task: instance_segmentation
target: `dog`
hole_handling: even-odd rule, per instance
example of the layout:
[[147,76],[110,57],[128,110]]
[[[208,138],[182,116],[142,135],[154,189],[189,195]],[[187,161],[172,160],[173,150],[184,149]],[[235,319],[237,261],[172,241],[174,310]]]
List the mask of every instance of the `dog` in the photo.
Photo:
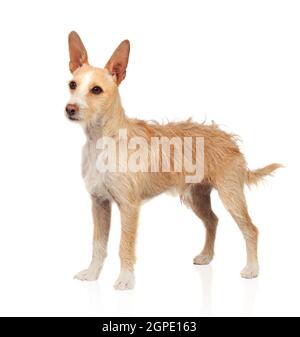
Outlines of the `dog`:
[[[83,128],[87,139],[82,155],[82,174],[87,190],[91,196],[94,227],[92,260],[88,268],[75,275],[76,279],[90,281],[98,279],[106,256],[110,227],[112,202],[117,203],[121,216],[121,239],[119,253],[121,265],[120,274],[114,286],[118,290],[132,289],[135,283],[134,268],[136,258],[135,251],[139,212],[142,202],[168,191],[176,191],[184,203],[189,206],[205,225],[206,231],[205,243],[201,253],[194,258],[194,264],[203,265],[210,263],[214,255],[214,245],[218,220],[212,209],[210,195],[213,188],[217,190],[221,200],[239,227],[245,239],[247,255],[247,263],[240,275],[245,278],[254,278],[258,276],[259,270],[257,251],[258,229],[253,224],[248,212],[244,192],[244,186],[255,184],[281,166],[275,162],[263,168],[252,171],[248,169],[246,161],[238,146],[236,137],[221,130],[216,124],[196,123],[189,119],[185,122],[162,124],[127,118],[123,108],[118,88],[126,75],[130,49],[130,42],[126,39],[118,46],[103,69],[89,65],[87,52],[78,34],[74,31],[69,34],[69,53],[70,57],[69,68],[73,76],[69,84],[71,96],[65,110],[66,117],[73,122],[79,123]],[[121,146],[120,130],[126,130],[128,138],[136,137],[150,143],[151,139],[161,137],[169,139],[175,136],[180,139],[197,137],[203,139],[203,158],[201,179],[193,183],[186,179],[189,173],[186,169],[169,171],[161,169],[166,150],[159,152],[159,170],[146,170],[150,164],[145,162],[154,151],[148,152],[148,156],[141,157],[144,170],[130,172],[123,169],[100,171],[97,167],[97,161],[102,152],[97,145],[99,138],[108,137],[114,140],[116,145]],[[194,141],[190,146],[193,161],[198,158],[196,145]],[[120,156],[125,151],[119,149],[117,159],[120,163]],[[171,159],[171,165],[176,166],[178,159]],[[171,154],[175,154],[175,147],[172,147]],[[133,149],[127,149],[131,154]]]

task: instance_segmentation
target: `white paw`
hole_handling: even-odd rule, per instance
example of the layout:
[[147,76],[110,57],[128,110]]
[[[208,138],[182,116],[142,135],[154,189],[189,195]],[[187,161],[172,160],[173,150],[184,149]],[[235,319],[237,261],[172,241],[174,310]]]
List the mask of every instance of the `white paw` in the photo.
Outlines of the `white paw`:
[[134,273],[128,270],[122,270],[116,282],[115,281],[114,288],[117,290],[126,290],[133,289],[135,284],[134,275]]
[[87,269],[83,270],[75,275],[74,278],[82,281],[94,281],[98,279],[100,272],[101,267],[92,265]]
[[250,264],[246,265],[246,267],[241,271],[241,275],[244,279],[245,278],[249,279],[257,277],[259,273],[259,268],[258,264],[254,263],[255,264]]
[[197,265],[205,265],[209,264],[212,260],[213,256],[212,255],[208,255],[200,254],[198,255],[194,258],[194,259],[193,263]]

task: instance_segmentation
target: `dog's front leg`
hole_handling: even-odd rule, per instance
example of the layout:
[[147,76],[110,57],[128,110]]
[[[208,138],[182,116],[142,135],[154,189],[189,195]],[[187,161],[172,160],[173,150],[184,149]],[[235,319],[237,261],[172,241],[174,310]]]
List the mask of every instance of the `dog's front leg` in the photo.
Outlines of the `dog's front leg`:
[[134,265],[136,260],[135,253],[136,240],[138,223],[139,205],[133,204],[127,204],[125,205],[119,205],[121,216],[121,225],[122,229],[121,236],[120,248],[119,252],[121,264],[121,270],[118,278],[114,285],[115,289],[121,290],[125,290],[134,288]]
[[98,278],[101,270],[107,253],[107,245],[109,234],[111,218],[111,202],[108,200],[100,200],[96,197],[92,197],[92,209],[94,226],[93,245],[93,251],[92,260],[88,268],[76,274],[74,278],[81,280],[91,281],[99,279]]

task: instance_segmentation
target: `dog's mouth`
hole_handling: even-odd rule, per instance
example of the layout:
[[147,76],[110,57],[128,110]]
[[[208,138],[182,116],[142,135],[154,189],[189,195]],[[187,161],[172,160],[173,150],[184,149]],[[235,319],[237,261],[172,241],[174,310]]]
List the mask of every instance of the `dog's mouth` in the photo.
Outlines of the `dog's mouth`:
[[68,116],[68,119],[72,121],[80,121],[80,119],[75,116]]

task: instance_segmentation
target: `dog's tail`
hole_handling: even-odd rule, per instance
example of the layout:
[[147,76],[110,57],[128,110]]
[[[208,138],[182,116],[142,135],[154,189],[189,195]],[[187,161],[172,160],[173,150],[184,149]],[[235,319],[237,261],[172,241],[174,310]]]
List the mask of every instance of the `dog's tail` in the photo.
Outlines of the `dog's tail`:
[[260,181],[263,180],[264,177],[268,175],[272,175],[273,172],[277,169],[283,167],[283,165],[276,163],[274,163],[258,169],[252,171],[250,170],[247,171],[246,178],[246,184],[249,185],[256,184]]

